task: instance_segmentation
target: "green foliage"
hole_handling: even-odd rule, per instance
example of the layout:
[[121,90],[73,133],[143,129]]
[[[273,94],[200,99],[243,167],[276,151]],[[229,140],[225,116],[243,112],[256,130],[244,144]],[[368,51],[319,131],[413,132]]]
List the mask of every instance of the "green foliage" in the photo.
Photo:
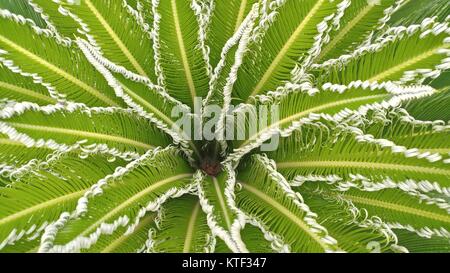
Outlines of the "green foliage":
[[[60,0],[0,0],[0,252],[146,252],[450,252],[450,12],[448,0],[434,0],[82,0],[76,5]],[[176,108],[207,122],[206,106],[218,106],[221,112],[213,127],[217,135],[227,130],[246,134],[239,140],[193,140],[183,131],[172,112]],[[274,136],[280,138],[276,150],[266,151],[263,145]],[[269,122],[253,129],[251,115],[267,117]],[[243,116],[242,123],[230,125],[225,118]],[[279,112],[262,112],[265,107]],[[201,105],[194,104],[197,97],[201,98]]]

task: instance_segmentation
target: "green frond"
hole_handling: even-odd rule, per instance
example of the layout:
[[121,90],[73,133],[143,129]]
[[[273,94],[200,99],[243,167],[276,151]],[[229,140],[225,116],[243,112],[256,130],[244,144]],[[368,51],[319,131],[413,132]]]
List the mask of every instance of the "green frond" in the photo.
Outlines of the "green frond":
[[139,106],[146,112],[151,114],[158,120],[165,124],[168,128],[175,127],[176,117],[171,116],[173,108],[178,107],[189,110],[187,106],[180,103],[171,98],[167,97],[165,92],[157,87],[152,87],[144,83],[135,81],[131,79],[129,79],[118,73],[113,73],[114,77],[115,77],[126,95],[127,95]]
[[419,23],[426,18],[436,16],[439,21],[444,21],[449,14],[450,16],[450,3],[445,0],[421,1],[423,0],[407,0],[403,6],[396,11],[388,22],[388,24],[393,26],[400,25],[406,25],[410,24]]
[[39,244],[39,238],[43,231],[43,227],[58,219],[60,213],[75,209],[78,200],[97,180],[112,172],[117,167],[125,163],[119,159],[113,162],[104,156],[95,155],[84,159],[75,154],[69,154],[53,164],[48,168],[37,168],[29,174],[23,176],[20,180],[4,188],[0,188],[0,249],[7,246],[7,251],[18,251],[22,248],[36,248]]
[[[447,212],[433,205],[427,204],[414,197],[408,195],[401,191],[391,189],[375,191],[370,191],[350,190],[343,193],[335,190],[333,186],[312,181],[305,183],[296,190],[304,192],[311,192],[315,198],[321,198],[342,206],[346,207],[349,212],[355,216],[352,222],[364,227],[372,229],[385,235],[388,240],[384,244],[385,248],[381,251],[410,252],[409,248],[404,243],[408,244],[408,239],[404,242],[402,237],[397,237],[399,230],[401,234],[404,231],[412,232],[416,235],[411,234],[405,238],[414,238],[417,234],[417,239],[427,244],[426,240],[440,244],[448,243],[448,239],[449,217]],[[381,242],[378,246],[384,246]],[[386,243],[390,243],[389,247]],[[441,249],[445,251],[445,247]]]
[[[119,106],[124,104],[117,99],[112,90],[108,86],[106,80],[103,80],[99,73],[93,71],[92,67],[85,59],[81,52],[73,47],[69,48],[57,43],[55,39],[42,34],[35,33],[31,28],[1,16],[0,39],[0,48],[5,51],[1,52],[2,58],[13,68],[17,66],[23,71],[29,73],[37,73],[43,82],[49,83],[61,93],[65,94],[70,99],[74,99],[89,105],[102,106]],[[53,52],[58,52],[58,54],[53,54]],[[70,65],[74,63],[78,65]]]
[[219,0],[214,2],[213,12],[208,32],[208,38],[207,43],[210,49],[210,61],[213,68],[217,66],[221,58],[222,49],[230,38],[236,33],[246,17],[250,12],[253,5],[259,1],[256,0]]
[[158,32],[159,40],[155,42],[159,43],[160,52],[159,52],[162,71],[165,78],[165,85],[169,93],[174,97],[191,106],[193,106],[196,97],[205,97],[208,91],[209,78],[207,74],[207,69],[209,64],[206,64],[199,46],[199,28],[195,13],[191,6],[191,1],[169,0],[171,1],[160,1],[156,9],[161,18],[158,27],[154,30]]
[[[15,13],[22,14],[26,10],[33,9],[33,6],[41,11],[40,16],[41,18],[46,17],[47,19],[42,23],[42,27],[48,28],[52,28],[54,32],[61,32],[61,36],[69,40],[73,39],[75,34],[77,33],[77,28],[81,28],[79,24],[74,19],[69,16],[64,15],[58,10],[60,6],[57,2],[64,4],[69,4],[65,1],[60,1],[28,0],[7,0],[10,1],[21,2],[21,4],[12,8],[7,8]],[[86,33],[82,31],[83,35]],[[77,36],[81,34],[78,32]],[[66,9],[63,11],[67,11]]]
[[398,229],[400,230],[394,230],[397,236],[399,241],[401,242],[402,246],[406,247],[410,253],[450,253],[450,240],[447,238],[436,237],[428,238],[421,237],[413,232],[408,231]]
[[123,176],[108,184],[101,190],[103,194],[94,196],[90,200],[80,212],[80,217],[69,220],[57,234],[52,247],[46,250],[46,246],[41,250],[64,252],[76,252],[82,249],[88,249],[97,242],[98,238],[116,232],[118,227],[127,227],[127,231],[131,232],[140,222],[147,211],[156,211],[167,199],[178,196],[192,190],[192,170],[175,149],[168,149],[155,154],[151,160],[144,161]]
[[235,212],[234,214],[227,205],[227,198],[224,193],[222,189],[225,189],[227,180],[226,176],[222,175],[219,177],[206,177],[199,186],[209,204],[213,207],[213,212],[218,225],[222,227],[226,230],[230,230],[232,225],[236,218]]
[[44,86],[40,84],[33,82],[33,79],[31,78],[24,77],[16,73],[14,73],[4,66],[0,64],[0,91],[2,95],[2,99],[5,99],[17,101],[31,101],[36,103],[40,105],[52,104],[56,103],[56,99],[51,96],[48,89]]
[[204,177],[198,184],[198,193],[201,207],[208,218],[208,225],[213,232],[214,235],[217,236],[226,243],[231,250],[235,252],[241,251],[245,251],[245,247],[239,239],[232,236],[239,233],[244,224],[244,220],[231,205],[233,201],[231,191],[235,183],[234,179],[234,175],[227,172],[222,172],[218,177]]
[[[43,160],[55,150],[50,147],[44,145],[39,147],[28,147],[24,144],[16,140],[11,140],[7,135],[0,134],[0,166],[2,167],[1,176],[5,176],[5,172],[7,172],[7,167],[17,168],[25,164],[34,159],[38,159]],[[6,182],[6,180],[2,182]],[[2,186],[1,182],[0,186]]]
[[[233,87],[237,79],[237,74],[245,57],[251,38],[250,36],[257,20],[260,7],[256,3],[242,20],[237,29],[224,44],[220,49],[217,62],[213,60],[211,61],[218,63],[214,65],[214,71],[213,76],[210,82],[209,92],[204,102],[204,105],[216,105],[223,106],[226,112],[232,101],[232,93]],[[213,28],[214,26],[214,19],[220,20],[225,18],[219,17],[217,15],[213,17]],[[247,0],[243,0],[240,5],[245,5]],[[225,3],[225,1],[220,1],[217,3]]]
[[304,1],[288,0],[271,4],[276,10],[267,9],[266,14],[263,14],[260,20],[260,25],[266,23],[267,27],[261,27],[261,32],[250,47],[250,51],[245,58],[241,69],[239,70],[238,77],[233,93],[234,97],[239,98],[245,101],[251,96],[262,94],[268,91],[273,90],[282,83],[291,79],[291,72],[300,60],[308,55],[308,51],[314,44],[315,40],[315,36],[320,34],[317,25],[327,18],[327,19],[336,12],[336,6],[340,1],[318,0]]
[[263,233],[256,227],[249,224],[247,224],[244,229],[242,229],[241,233],[241,237],[246,246],[250,253],[270,253],[275,251],[271,248],[271,243],[265,238]]
[[[431,83],[437,90],[437,92],[431,96],[417,100],[411,101],[405,104],[404,107],[409,113],[417,119],[424,120],[437,120],[450,121],[450,114],[447,110],[450,106],[450,72],[446,72],[441,74],[438,78]],[[423,109],[427,109],[427,111],[423,111]]]
[[207,224],[206,215],[202,210],[197,196],[187,195],[173,200],[162,206],[161,219],[158,219],[158,225],[154,227],[153,232],[151,232],[151,245],[148,250],[152,252],[187,253],[195,253],[210,252],[214,246],[214,239],[210,229]]
[[33,107],[25,108],[20,112],[9,118],[2,118],[2,122],[16,129],[19,133],[23,133],[34,139],[53,140],[62,144],[72,145],[79,141],[87,140],[86,144],[102,143],[115,148],[121,151],[135,151],[140,152],[160,146],[166,146],[170,144],[169,138],[160,131],[150,124],[148,120],[136,116],[133,111],[122,109],[107,108],[102,110],[101,108],[91,110],[75,106],[65,108],[56,106],[54,109],[48,108],[41,109]]
[[[382,219],[383,222],[392,223],[411,226],[416,229],[426,228],[432,230],[446,230],[447,235],[450,228],[450,217],[447,211],[440,208],[432,204],[430,205],[423,203],[417,198],[409,195],[401,191],[393,189],[387,189],[373,192],[354,189],[341,193],[334,192],[334,194],[352,202],[358,208],[366,210],[370,216],[376,216]],[[401,241],[398,243],[401,245]]]
[[152,22],[153,24],[152,4],[153,3],[149,0],[126,0],[125,2],[132,8],[138,12],[139,16],[143,18],[143,21],[148,23],[150,26]]
[[216,253],[233,253],[233,252],[227,245],[224,241],[219,238],[216,238],[216,243],[214,251]]
[[[131,16],[125,5],[127,1],[119,0],[84,0],[74,6],[63,1],[59,4],[52,1],[38,0],[34,0],[49,16],[57,26],[64,26],[60,31],[66,36],[73,38],[82,34],[96,46],[98,46],[102,53],[113,62],[126,68],[131,71],[155,81],[156,79],[154,67],[153,50],[152,42],[150,37],[149,30],[144,28],[136,19]],[[83,25],[77,22],[82,21]],[[151,21],[146,23],[151,25]]]
[[384,0],[377,2],[372,2],[365,0],[356,0],[350,1],[349,5],[344,12],[344,16],[340,19],[338,28],[330,32],[330,41],[326,43],[317,59],[317,63],[329,59],[336,58],[344,54],[347,54],[353,51],[357,45],[364,41],[369,34],[373,31],[373,26],[376,26],[379,20],[385,16],[384,11],[395,4],[397,0]]
[[335,241],[327,235],[326,230],[315,222],[314,217],[308,207],[303,203],[298,195],[286,191],[285,187],[289,187],[273,175],[266,164],[254,157],[248,163],[245,168],[238,172],[237,179],[240,189],[236,191],[236,201],[237,207],[245,213],[257,219],[263,223],[267,229],[282,237],[283,241],[290,246],[291,251],[298,252],[321,252],[335,249]]
[[276,161],[278,170],[290,179],[294,179],[298,175],[302,176],[315,175],[324,176],[337,174],[345,180],[351,180],[351,175],[361,175],[374,181],[380,181],[387,177],[395,181],[411,179],[419,181],[424,180],[436,182],[443,187],[448,187],[450,183],[450,170],[448,164],[442,161],[430,161],[425,158],[415,157],[413,151],[394,152],[389,146],[385,147],[370,141],[360,141],[351,133],[343,133],[336,137],[332,133],[321,136],[299,131],[288,138],[280,140],[279,150],[270,153],[270,157]]
[[32,19],[38,26],[43,28],[47,27],[45,22],[37,12],[28,4],[28,0],[5,0],[0,3],[0,8],[2,9],[6,9],[12,12],[13,13],[22,15],[23,17]]
[[315,212],[318,216],[318,222],[327,229],[330,235],[337,240],[339,248],[347,252],[361,252],[365,253],[375,251],[377,251],[371,247],[375,242],[379,248],[378,251],[383,252],[388,251],[391,244],[396,242],[391,242],[389,237],[388,237],[375,227],[364,226],[365,215],[354,215],[346,203],[330,200],[313,191],[308,191],[303,187],[294,190],[297,190],[302,193],[306,203],[310,206],[311,210]]
[[[319,88],[305,88],[301,85],[296,85],[288,86],[279,90],[268,96],[261,96],[262,103],[256,103],[256,107],[244,108],[235,111],[236,120],[245,119],[245,124],[238,123],[238,132],[245,135],[245,140],[240,140],[234,141],[234,153],[238,155],[247,153],[249,148],[259,147],[264,142],[272,135],[279,133],[282,135],[289,135],[291,131],[305,124],[313,123],[320,119],[320,115],[326,114],[336,116],[328,118],[339,122],[343,119],[339,117],[350,110],[358,110],[362,108],[379,107],[381,102],[383,105],[393,103],[398,99],[405,100],[415,97],[414,92],[418,95],[427,94],[430,90],[420,88],[404,89],[405,96],[392,97],[396,92],[396,86],[382,85],[373,89],[368,85],[359,83],[349,87],[339,86],[335,89],[333,85],[325,84]],[[259,125],[253,129],[248,123],[248,118],[252,116],[257,117],[262,114],[266,118],[266,122]],[[262,108],[255,108],[261,105],[266,105],[267,114],[263,112]],[[276,113],[272,113],[273,109]]]
[[107,235],[100,237],[96,244],[88,249],[83,249],[82,252],[97,253],[133,253],[142,252],[144,249],[144,243],[147,240],[149,231],[154,225],[156,214],[153,212],[148,212],[140,221],[138,225],[134,229],[132,232],[127,233],[127,228],[123,227],[119,227],[113,234]]
[[[377,139],[382,139],[386,141],[391,141],[398,147],[403,146],[405,151],[410,150],[410,156],[413,156],[416,151],[419,158],[421,153],[424,158],[428,158],[431,162],[449,158],[450,148],[450,127],[443,121],[437,120],[433,122],[429,121],[411,120],[411,115],[394,111],[387,111],[385,118],[374,119],[369,122],[372,124],[365,124],[360,126],[364,134],[369,134],[373,136]],[[437,153],[441,156],[436,156]],[[418,149],[414,151],[411,149]]]
[[424,20],[422,24],[388,29],[385,34],[372,44],[366,45],[360,48],[351,55],[344,56],[338,59],[335,64],[333,60],[327,61],[332,63],[331,67],[318,71],[319,82],[329,82],[346,85],[355,80],[366,80],[370,82],[393,81],[398,81],[404,83],[422,81],[422,78],[435,77],[432,71],[438,71],[442,61],[447,58],[449,44],[446,39],[449,35],[450,31],[448,27],[448,23],[436,23]]
[[189,253],[384,252],[450,252],[450,5],[445,0],[25,0],[0,0],[0,252],[77,253]]
[[[89,46],[85,40],[78,39],[77,43],[90,62],[100,71],[119,97],[123,99],[128,106],[136,111],[136,114],[147,119],[159,129],[171,136],[175,143],[179,143],[191,162],[191,164],[194,160],[192,154],[200,158],[200,153],[195,145],[191,140],[191,136],[186,134],[186,128],[181,128],[173,119],[180,118],[180,114],[184,118],[191,112],[190,108],[186,105],[176,100],[160,87],[152,84],[147,79],[134,74],[129,71],[110,62]],[[143,98],[154,99],[154,101],[148,101]],[[110,71],[104,66],[108,66],[112,71]],[[115,71],[117,78],[113,77]],[[169,117],[168,111],[171,112]]]
[[151,1],[146,0],[140,1],[142,0],[125,0],[126,3],[135,10],[136,10],[140,9],[138,7],[140,4],[141,6],[149,3]]

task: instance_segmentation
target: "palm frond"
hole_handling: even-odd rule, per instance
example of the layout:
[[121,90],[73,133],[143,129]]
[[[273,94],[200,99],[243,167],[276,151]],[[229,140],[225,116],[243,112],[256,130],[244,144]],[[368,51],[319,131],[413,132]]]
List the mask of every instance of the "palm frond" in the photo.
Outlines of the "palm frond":
[[366,252],[377,251],[370,246],[376,243],[379,247],[378,251],[383,252],[390,250],[391,245],[396,244],[395,239],[395,235],[380,223],[380,226],[368,224],[377,220],[375,218],[367,219],[365,215],[355,209],[350,205],[344,202],[339,202],[326,197],[315,191],[308,191],[303,188],[297,190],[303,193],[304,200],[318,216],[318,220],[320,224],[327,228],[328,232],[337,240],[340,248],[348,252]]
[[428,238],[423,238],[412,232],[401,230],[394,230],[398,238],[402,243],[403,246],[407,248],[410,253],[449,253],[449,239],[445,238],[436,237]]
[[245,247],[241,241],[233,235],[238,234],[244,225],[244,220],[242,215],[240,214],[230,206],[230,202],[233,202],[231,194],[227,194],[229,190],[232,190],[234,186],[234,178],[232,173],[224,173],[223,175],[216,177],[206,177],[200,180],[198,184],[198,192],[201,208],[207,216],[208,221],[208,225],[213,232],[213,235],[218,237],[226,243],[227,245],[233,252],[246,251]]
[[[75,252],[93,246],[103,234],[107,235],[117,231],[118,227],[127,227],[127,233],[131,232],[138,226],[141,219],[147,211],[156,211],[168,198],[177,197],[192,190],[191,180],[192,176],[192,171],[189,166],[178,154],[174,149],[166,149],[154,155],[151,159],[143,158],[139,163],[126,173],[120,169],[108,180],[117,179],[113,183],[109,183],[105,187],[93,189],[96,194],[88,203],[80,199],[76,213],[68,219],[66,214],[62,214],[60,218],[64,223],[63,227],[56,224],[47,228],[42,240],[40,251]],[[51,229],[57,228],[56,238]],[[98,191],[104,194],[99,195]]]
[[27,0],[5,0],[0,3],[0,8],[8,10],[15,14],[19,14],[26,18],[30,18],[32,21],[36,23],[36,25],[42,28],[46,28],[47,27],[46,23],[40,15],[40,14],[35,11],[32,6],[29,5]]
[[405,1],[405,4],[394,13],[391,18],[388,22],[389,25],[406,25],[411,24],[420,23],[423,19],[431,17],[436,16],[439,21],[445,20],[450,13],[449,10],[450,5],[447,1],[443,0],[427,1],[414,0]]
[[[338,173],[340,177],[351,180],[351,175],[361,175],[376,181],[388,177],[396,181],[400,181],[408,179],[419,180],[427,180],[436,182],[443,187],[448,187],[449,183],[448,176],[450,175],[447,164],[442,161],[428,160],[424,158],[414,157],[415,149],[406,153],[407,149],[402,151],[396,151],[373,142],[360,141],[351,133],[345,132],[336,137],[333,133],[317,136],[305,130],[305,132],[297,132],[288,138],[281,140],[279,149],[269,154],[277,163],[278,170],[292,180],[297,174],[302,176],[313,175],[332,175]],[[288,149],[297,153],[287,153]]]
[[32,101],[40,105],[51,104],[56,103],[56,99],[52,97],[51,92],[48,88],[43,85],[34,82],[32,78],[27,78],[20,75],[21,74],[14,73],[2,65],[0,65],[0,73],[1,77],[0,86],[0,90],[3,96],[3,99],[6,99],[14,101]]
[[171,95],[192,107],[196,97],[204,97],[208,91],[208,85],[209,79],[207,74],[208,70],[208,66],[205,62],[201,48],[197,46],[199,42],[198,39],[200,32],[195,13],[191,6],[189,1],[180,1],[173,0],[169,1],[153,1],[157,4],[155,16],[161,16],[160,24],[153,30],[159,33],[159,42],[160,52],[157,53],[160,55],[161,68],[165,76],[165,85]]
[[0,0],[0,252],[101,252],[105,253],[202,252],[388,252],[450,252],[450,80],[450,9],[446,0],[80,0]]
[[324,60],[335,58],[352,51],[373,31],[373,25],[377,24],[381,18],[385,21],[390,18],[385,18],[388,9],[392,9],[402,1],[390,0],[386,0],[377,2],[373,2],[365,0],[358,0],[349,2],[343,16],[339,21],[338,27],[330,32],[330,38],[329,42],[325,44],[320,54],[317,59],[317,62]]
[[263,105],[274,107],[276,116],[269,112],[265,113],[260,109],[268,109],[250,105],[235,109],[236,118],[245,120],[257,117],[263,113],[266,123],[256,128],[250,127],[247,121],[237,129],[244,132],[245,141],[234,141],[234,151],[229,156],[229,160],[239,160],[242,156],[261,145],[275,135],[287,136],[305,124],[314,123],[323,118],[337,124],[345,120],[352,111],[364,113],[373,108],[382,108],[398,106],[400,102],[409,100],[432,94],[434,90],[427,86],[400,87],[390,82],[374,83],[357,81],[351,83],[347,86],[327,83],[318,88],[311,88],[302,84],[287,85],[266,96],[261,96],[256,106]]
[[126,227],[119,227],[116,232],[107,236],[100,237],[96,244],[91,247],[92,248],[82,250],[82,252],[99,253],[134,253],[141,252],[144,250],[142,242],[145,242],[147,238],[149,230],[153,227],[155,219],[155,213],[149,212],[141,219],[139,224],[135,228],[132,232],[128,233]]
[[265,237],[271,236],[267,233],[263,233],[258,227],[251,225],[246,225],[244,229],[241,232],[241,236],[249,252],[254,253],[269,253],[274,252],[274,248],[278,247],[275,242],[271,242]]
[[42,8],[49,15],[50,19],[56,22],[63,21],[66,28],[61,32],[66,36],[73,38],[74,35],[84,34],[87,39],[100,49],[103,54],[110,60],[154,81],[156,80],[154,68],[153,49],[150,37],[148,33],[139,23],[136,19],[130,16],[127,1],[94,0],[80,1],[79,5],[72,5],[64,2],[56,3],[50,1],[34,0],[34,2]]
[[259,220],[269,229],[283,238],[284,242],[288,244],[292,251],[313,252],[319,252],[336,250],[336,241],[328,235],[327,230],[316,222],[315,215],[303,201],[301,195],[294,193],[279,174],[270,169],[272,163],[265,162],[261,157],[255,156],[251,161],[247,168],[238,173],[237,179],[241,189],[236,192],[236,202],[238,207],[247,214]]
[[351,54],[344,55],[334,60],[329,60],[324,63],[324,67],[325,71],[321,71],[319,82],[330,82],[345,85],[355,80],[382,81],[395,81],[403,83],[414,82],[421,82],[427,78],[436,78],[441,72],[447,68],[448,52],[448,39],[450,32],[447,22],[438,23],[429,18],[424,20],[421,24],[390,28],[372,44],[363,46],[356,50]]
[[[108,86],[105,80],[102,81],[98,73],[92,71],[92,67],[84,58],[80,51],[74,48],[61,46],[53,36],[52,32],[41,32],[28,26],[24,26],[24,20],[19,17],[14,16],[2,10],[0,14],[1,19],[0,38],[1,57],[4,65],[16,73],[22,70],[27,73],[33,73],[40,77],[42,82],[49,83],[61,93],[66,95],[70,99],[76,100],[94,106],[123,106],[123,102],[116,98],[113,91]],[[69,66],[68,60],[77,63],[77,66]],[[66,81],[59,81],[62,77]],[[58,54],[53,54],[50,52],[58,52]]]
[[[441,120],[446,121],[450,120],[450,115],[446,110],[450,105],[450,72],[445,72],[430,84],[439,91],[435,94],[426,98],[409,102],[404,104],[404,108],[413,116],[418,119],[425,120]],[[427,111],[423,111],[424,108],[430,109]]]
[[422,229],[435,230],[444,235],[442,236],[448,238],[448,232],[450,225],[450,219],[447,211],[443,210],[432,204],[428,205],[421,203],[419,199],[406,194],[398,190],[388,189],[377,191],[363,191],[355,189],[351,189],[343,193],[339,193],[340,197],[353,203],[356,207],[364,209],[370,215],[380,217],[384,222],[395,225],[398,224],[410,226],[416,229]]
[[319,0],[320,1],[291,1],[273,1],[260,20],[260,24],[261,31],[255,31],[254,43],[250,48],[251,55],[249,54],[244,61],[238,74],[238,78],[233,92],[234,96],[245,101],[250,97],[258,94],[262,94],[275,88],[283,82],[291,79],[291,72],[296,66],[302,57],[306,57],[308,51],[313,45],[315,41],[315,36],[319,34],[323,27],[315,27],[325,19],[330,20],[336,11],[337,7],[338,1]]
[[210,49],[210,61],[213,68],[217,67],[222,57],[222,51],[229,39],[231,37],[237,32],[244,20],[251,11],[253,5],[259,1],[253,0],[242,0],[244,1],[234,0],[229,1],[223,0],[214,1],[212,15],[208,29],[208,34],[207,43]]
[[222,110],[215,126],[216,134],[221,141],[219,141],[221,148],[221,153],[225,154],[227,147],[227,143],[225,139],[226,118],[232,105],[232,93],[233,87],[237,79],[237,74],[243,60],[250,38],[250,34],[254,27],[255,21],[258,15],[258,10],[259,6],[255,4],[248,15],[239,27],[237,32],[228,40],[223,49],[221,54],[221,58],[210,81],[210,88],[207,96],[203,102],[203,115],[206,121],[208,114],[206,110],[208,106],[221,106]]
[[184,253],[209,252],[213,251],[215,240],[207,224],[206,214],[203,213],[197,196],[188,195],[171,201],[162,207],[162,215],[153,229],[151,236],[152,244],[147,250],[153,252],[173,252]]
[[2,110],[0,113],[2,123],[15,129],[20,133],[24,134],[34,139],[52,140],[59,143],[70,145],[74,144],[82,140],[87,140],[87,144],[103,143],[122,151],[142,151],[160,146],[166,146],[171,143],[166,136],[156,128],[152,127],[146,119],[140,118],[136,118],[132,111],[124,109],[108,108],[94,108],[90,109],[81,105],[71,104],[39,107],[38,105],[31,103],[21,103]]
[[74,154],[65,156],[62,160],[51,165],[50,171],[44,167],[38,168],[28,175],[23,176],[19,182],[12,184],[8,187],[0,188],[0,205],[1,209],[0,226],[0,234],[1,248],[11,244],[8,248],[18,250],[22,247],[29,245],[34,248],[39,245],[39,236],[42,232],[44,227],[57,219],[59,214],[65,211],[70,211],[76,208],[78,198],[82,197],[84,193],[102,177],[111,172],[117,167],[124,163],[121,159],[114,162],[110,162],[107,157],[95,155],[84,159]]

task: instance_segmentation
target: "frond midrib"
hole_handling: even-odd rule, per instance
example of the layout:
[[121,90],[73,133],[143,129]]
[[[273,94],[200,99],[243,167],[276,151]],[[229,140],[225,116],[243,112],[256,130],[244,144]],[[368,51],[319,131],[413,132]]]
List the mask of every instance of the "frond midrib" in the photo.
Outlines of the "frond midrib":
[[450,148],[422,148],[424,149],[419,149],[419,151],[423,153],[424,152],[436,153],[443,154],[450,154]]
[[189,62],[187,56],[181,29],[176,2],[176,0],[171,0],[171,5],[172,9],[176,35],[179,49],[185,74],[189,89],[191,96],[192,102],[194,103],[196,95],[196,91],[195,87],[194,82],[190,68]]
[[259,93],[264,86],[270,78],[272,74],[278,65],[286,54],[289,49],[303,30],[319,9],[325,0],[318,0],[317,2],[309,12],[304,18],[293,33],[286,42],[280,51],[274,59],[264,74],[251,93],[249,97],[246,102],[248,102],[250,97],[254,96]]
[[195,228],[195,224],[198,217],[199,212],[200,208],[200,204],[201,203],[197,202],[196,203],[189,219],[188,227],[186,233],[185,239],[183,247],[183,253],[189,253],[191,248],[192,241]]
[[81,81],[74,76],[59,68],[20,46],[12,41],[1,35],[0,36],[0,40],[26,56],[32,60],[46,67],[50,70],[61,76],[97,98],[108,105],[115,106],[119,106],[113,101],[107,97],[99,91]]
[[21,94],[45,101],[51,103],[51,104],[56,103],[57,100],[50,97],[37,92],[33,90],[14,85],[6,82],[0,81],[0,88],[3,88],[8,89]]
[[177,180],[186,178],[191,177],[194,173],[183,173],[153,183],[148,187],[138,193],[127,199],[124,202],[117,206],[102,217],[79,234],[84,237],[86,235],[109,218],[117,214],[121,210],[125,208],[137,200],[141,198],[155,190],[167,184]]
[[[23,143],[22,142],[9,139],[4,138],[0,138],[0,144],[3,145],[22,146],[25,147],[27,146]],[[47,147],[46,149],[48,149]]]
[[317,60],[321,60],[327,53],[333,49],[335,45],[341,41],[348,32],[357,25],[360,20],[373,8],[376,6],[374,5],[369,5],[369,4],[361,10],[343,29],[326,45],[317,58]]
[[26,209],[7,216],[4,218],[0,219],[0,226],[24,216],[45,208],[62,203],[63,202],[70,201],[81,197],[87,189],[84,189],[79,191],[64,195],[47,201],[28,208]]
[[411,59],[409,59],[390,68],[371,77],[371,78],[367,80],[370,82],[374,82],[385,79],[391,75],[401,71],[410,66],[421,61],[430,57],[436,53],[436,51],[440,49],[450,47],[447,45],[441,45],[439,46],[431,49],[418,55],[417,55]]
[[446,216],[438,214],[433,212],[422,210],[416,208],[404,206],[403,205],[395,204],[379,200],[376,200],[359,196],[355,196],[350,194],[343,194],[343,197],[348,199],[353,202],[368,205],[390,210],[395,210],[400,212],[405,213],[411,214],[416,216],[428,218],[434,220],[450,223],[450,216]]
[[263,201],[284,215],[291,221],[299,227],[323,248],[324,250],[328,248],[321,239],[316,234],[311,231],[305,222],[294,214],[288,209],[278,202],[266,194],[260,191],[254,187],[247,184],[243,182],[239,181],[242,186],[242,188],[252,193],[258,197]]
[[148,76],[145,71],[141,66],[119,37],[103,17],[100,13],[91,2],[91,0],[85,0],[85,2],[90,11],[91,11],[100,23],[104,28],[108,34],[113,40],[129,61],[139,74],[148,78]]
[[127,86],[123,83],[119,81],[120,84],[126,93],[134,99],[138,101],[144,106],[150,110],[151,112],[155,114],[165,122],[169,125],[173,126],[175,123],[166,115],[146,100],[134,92]]
[[278,169],[294,168],[305,167],[311,168],[315,167],[336,168],[340,167],[349,168],[356,168],[379,169],[385,169],[399,171],[408,171],[413,172],[433,174],[446,175],[450,176],[450,170],[447,170],[434,167],[427,167],[394,163],[363,162],[359,161],[350,161],[316,160],[314,161],[301,161],[279,162],[277,164]]
[[[132,234],[127,235],[123,234],[120,236],[115,240],[114,240],[104,248],[101,252],[102,253],[111,253],[127,240]],[[151,215],[146,217],[142,220],[140,222],[136,227],[133,232],[134,233],[135,233],[146,227],[155,219],[154,215]]]
[[78,130],[62,128],[46,126],[39,125],[35,125],[19,123],[13,123],[15,122],[9,123],[7,123],[15,128],[19,128],[29,130],[51,132],[69,135],[90,138],[115,142],[130,145],[136,147],[142,148],[147,150],[155,147],[152,145],[123,137],[104,134],[100,133],[96,133]]
[[192,149],[196,155],[200,157],[200,153],[195,145],[180,127],[167,116],[154,106],[143,98],[134,92],[128,87],[126,85],[119,81],[120,84],[126,93],[134,99],[140,102],[143,106],[147,108],[154,114],[163,120],[166,124],[170,126],[177,131],[182,132],[181,135],[182,138],[188,141],[189,145]]
[[412,133],[408,132],[402,135],[397,136],[397,138],[402,139],[407,139],[413,137],[423,136],[433,134],[437,132],[434,130],[427,130],[429,131],[421,132],[416,132]]
[[221,206],[221,210],[223,213],[226,224],[228,228],[231,228],[231,219],[228,213],[227,207],[223,195],[222,197],[221,189],[216,177],[213,177],[212,179],[214,186],[215,191],[220,205]]
[[385,94],[376,95],[366,96],[332,102],[320,105],[294,114],[280,120],[280,121],[276,122],[253,135],[247,140],[240,145],[239,148],[244,147],[259,136],[265,131],[276,128],[276,127],[281,126],[287,123],[303,117],[314,112],[318,112],[328,108],[339,106],[344,104],[356,102],[366,100],[370,100],[378,98],[382,98],[388,96]]
[[237,32],[240,26],[243,21],[245,13],[245,10],[247,3],[248,0],[241,0],[241,3],[239,8],[238,15],[236,19],[235,28],[234,26],[234,31],[233,33]]

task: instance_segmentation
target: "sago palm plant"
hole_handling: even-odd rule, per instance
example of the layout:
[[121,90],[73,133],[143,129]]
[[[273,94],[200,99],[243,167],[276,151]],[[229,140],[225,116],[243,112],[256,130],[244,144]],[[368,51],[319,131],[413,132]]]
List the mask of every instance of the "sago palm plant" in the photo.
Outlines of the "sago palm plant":
[[450,5],[444,0],[52,0],[0,0],[0,252],[390,252],[450,252],[450,99],[448,70],[450,66]]

